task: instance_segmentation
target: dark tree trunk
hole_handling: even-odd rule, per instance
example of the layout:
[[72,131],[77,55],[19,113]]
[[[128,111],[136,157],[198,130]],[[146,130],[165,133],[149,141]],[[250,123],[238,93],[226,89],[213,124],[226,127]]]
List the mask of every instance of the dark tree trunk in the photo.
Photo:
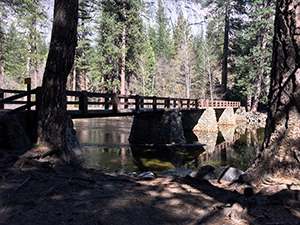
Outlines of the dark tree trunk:
[[223,53],[222,66],[222,80],[221,82],[223,86],[225,91],[227,90],[228,72],[228,64],[229,46],[229,28],[230,24],[229,15],[229,6],[226,6],[225,18],[225,22],[224,39]]
[[72,68],[74,61],[75,50],[77,43],[78,4],[78,0],[55,0],[52,34],[49,52],[42,85],[41,96],[41,100],[38,112],[38,143],[46,147],[48,152],[55,153],[55,155],[61,157],[65,160],[68,160],[68,156],[70,156],[71,150],[67,141],[67,128],[69,124],[66,108],[66,88],[67,78]]
[[4,88],[5,87],[4,80],[5,75],[4,70],[4,60],[1,54],[1,51],[0,53],[0,88]]
[[300,5],[299,0],[278,0],[276,9],[275,28],[271,81],[271,85],[269,97],[269,112],[267,122],[265,142],[264,147],[260,153],[258,159],[254,165],[249,171],[250,173],[261,176],[265,174],[278,174],[300,177],[300,99]]
[[4,32],[2,28],[2,24],[0,24],[0,88],[4,88],[5,84],[4,86],[4,75],[5,77],[4,68]]

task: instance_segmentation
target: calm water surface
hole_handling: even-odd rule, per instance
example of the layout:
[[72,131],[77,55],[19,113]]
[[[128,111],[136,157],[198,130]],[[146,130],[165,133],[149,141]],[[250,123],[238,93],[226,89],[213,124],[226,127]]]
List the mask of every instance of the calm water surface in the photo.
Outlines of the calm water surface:
[[263,128],[257,129],[242,127],[219,128],[219,132],[199,132],[186,134],[189,143],[198,143],[205,144],[204,149],[189,150],[183,149],[170,149],[158,150],[141,148],[130,146],[128,141],[132,120],[132,118],[127,118],[113,118],[87,119],[75,120],[74,122],[78,137],[83,147],[79,154],[83,161],[85,167],[102,169],[108,172],[117,172],[122,173],[138,171],[161,171],[173,169],[190,169],[194,170],[200,166],[208,164],[218,166],[231,165],[244,170],[253,162],[256,154],[256,150],[261,144],[263,140]]

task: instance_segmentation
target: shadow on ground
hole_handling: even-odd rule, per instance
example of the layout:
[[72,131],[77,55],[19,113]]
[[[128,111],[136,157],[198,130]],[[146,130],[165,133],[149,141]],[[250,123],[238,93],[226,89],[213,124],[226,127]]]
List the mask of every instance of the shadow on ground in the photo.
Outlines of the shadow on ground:
[[[148,181],[143,181],[128,177],[107,175],[95,170],[91,170],[65,167],[53,169],[45,165],[24,165],[22,170],[11,167],[13,160],[12,158],[8,167],[1,167],[0,172],[1,179],[0,186],[0,224],[11,225],[29,225],[33,224],[44,225],[62,224],[75,225],[164,225],[221,224],[255,224],[262,225],[269,224],[300,225],[300,214],[299,191],[285,190],[271,196],[257,194],[248,198],[238,192],[216,187],[206,181],[199,181],[191,178],[175,179],[169,177],[159,178]],[[232,210],[236,205],[240,206],[236,211]]]

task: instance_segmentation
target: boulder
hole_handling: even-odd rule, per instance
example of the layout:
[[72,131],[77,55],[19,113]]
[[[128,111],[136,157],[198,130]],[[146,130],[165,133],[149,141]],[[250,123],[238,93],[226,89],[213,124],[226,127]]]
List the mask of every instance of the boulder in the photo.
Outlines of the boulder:
[[240,176],[244,174],[244,172],[236,168],[232,167],[228,167],[228,168],[224,170],[221,174],[218,179],[218,181],[223,181],[232,182],[237,181],[240,177]]
[[194,176],[194,178],[199,179],[204,179],[208,180],[210,179],[214,179],[215,177],[214,170],[215,172],[215,167],[214,167],[210,165],[207,165],[200,167],[197,172]]
[[154,173],[150,171],[148,171],[140,173],[137,177],[140,179],[145,180],[151,180],[156,178],[156,177]]

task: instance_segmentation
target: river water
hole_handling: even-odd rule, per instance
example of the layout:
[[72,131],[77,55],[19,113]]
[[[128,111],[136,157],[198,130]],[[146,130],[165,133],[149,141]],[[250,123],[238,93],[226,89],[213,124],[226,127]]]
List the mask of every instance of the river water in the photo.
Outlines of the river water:
[[126,117],[122,118],[107,118],[74,120],[75,128],[80,142],[82,146],[82,150],[79,154],[83,161],[83,165],[88,168],[95,168],[110,172],[124,173],[146,171],[162,171],[178,169],[187,169],[194,170],[201,166],[209,164],[209,165],[220,166],[231,165],[244,170],[251,165],[256,155],[256,151],[262,143],[264,134],[264,128],[257,129],[242,127],[220,127],[218,132],[201,132],[186,134],[190,143],[200,143],[206,145],[200,149],[167,149],[161,150],[138,148],[130,145],[128,141],[132,122],[132,118]]

